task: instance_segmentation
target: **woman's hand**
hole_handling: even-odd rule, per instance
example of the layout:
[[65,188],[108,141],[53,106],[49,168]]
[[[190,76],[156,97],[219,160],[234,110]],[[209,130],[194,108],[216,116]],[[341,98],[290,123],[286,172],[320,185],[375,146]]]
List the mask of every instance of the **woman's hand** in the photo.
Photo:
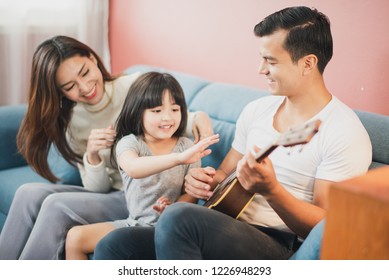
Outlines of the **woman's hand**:
[[92,129],[90,134],[88,138],[87,149],[86,151],[87,155],[88,162],[93,165],[98,165],[101,161],[101,159],[98,153],[100,150],[110,148],[113,144],[113,142],[116,136],[116,132],[112,125],[111,125],[106,128],[100,129]]
[[192,131],[194,139],[195,144],[196,143],[202,139],[210,136],[214,134],[213,129],[212,123],[207,113],[201,111],[197,111],[199,112],[196,112],[194,118],[193,117]]

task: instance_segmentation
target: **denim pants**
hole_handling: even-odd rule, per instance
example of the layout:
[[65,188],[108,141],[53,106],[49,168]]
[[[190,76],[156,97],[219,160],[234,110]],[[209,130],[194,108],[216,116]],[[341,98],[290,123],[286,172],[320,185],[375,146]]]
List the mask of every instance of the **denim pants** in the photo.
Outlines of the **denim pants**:
[[291,259],[296,260],[319,260],[320,258],[321,246],[322,242],[325,223],[325,220],[323,220],[317,224],[311,231],[300,247],[297,251],[291,258]]
[[95,259],[155,259],[189,260],[194,259],[287,259],[298,249],[299,243],[296,235],[291,233],[263,227],[250,225],[232,218],[226,215],[199,205],[187,203],[175,203],[166,208],[157,223],[156,228],[148,227],[138,227],[117,229],[109,234],[99,242],[95,250]]
[[288,259],[298,247],[299,243],[295,234],[274,229],[251,225],[241,221],[239,221],[217,211],[199,205],[184,203],[177,203],[168,207],[159,220],[157,225],[155,234],[156,254],[158,259],[274,259]]
[[119,228],[109,233],[102,239],[98,243],[95,248],[94,255],[95,260],[156,260],[154,240],[155,227],[138,227],[129,227]]

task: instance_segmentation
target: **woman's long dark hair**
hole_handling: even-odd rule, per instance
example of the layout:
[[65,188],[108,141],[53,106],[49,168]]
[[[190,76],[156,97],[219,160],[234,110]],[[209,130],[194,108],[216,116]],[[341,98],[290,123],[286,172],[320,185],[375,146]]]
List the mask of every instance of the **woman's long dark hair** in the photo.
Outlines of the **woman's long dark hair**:
[[137,136],[144,136],[143,118],[145,110],[162,105],[163,96],[163,92],[167,90],[176,104],[180,106],[181,116],[181,121],[179,126],[173,137],[179,137],[183,135],[186,128],[188,116],[187,107],[183,90],[177,80],[171,75],[167,73],[149,72],[138,77],[131,86],[127,95],[121,111],[116,121],[115,125],[117,134],[115,139],[114,144],[111,148],[111,161],[116,163],[115,152],[115,147],[118,141],[123,137],[130,134],[133,134]]
[[66,132],[72,115],[73,109],[76,103],[62,96],[62,92],[56,81],[56,77],[57,71],[60,65],[64,60],[78,55],[84,57],[95,57],[97,61],[97,65],[101,72],[104,81],[111,81],[114,79],[104,66],[100,58],[91,48],[75,39],[64,36],[56,36],[41,43],[37,48],[34,54],[32,64],[27,113],[22,123],[17,136],[17,144],[19,151],[24,157],[28,163],[38,174],[52,182],[58,181],[58,179],[52,172],[48,164],[48,155],[51,145],[54,144],[65,160],[72,164],[82,161],[82,156],[74,152],[67,141]]

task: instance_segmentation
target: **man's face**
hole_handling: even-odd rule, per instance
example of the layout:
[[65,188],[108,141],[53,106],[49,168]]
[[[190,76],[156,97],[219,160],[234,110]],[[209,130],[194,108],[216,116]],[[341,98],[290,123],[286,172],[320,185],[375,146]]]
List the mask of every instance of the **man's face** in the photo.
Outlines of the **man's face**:
[[291,97],[299,92],[299,88],[303,75],[303,67],[301,58],[297,63],[293,63],[289,53],[283,48],[283,43],[287,34],[285,30],[275,31],[272,35],[260,37],[259,42],[260,61],[259,72],[261,74],[266,75],[269,91],[274,95],[279,95]]

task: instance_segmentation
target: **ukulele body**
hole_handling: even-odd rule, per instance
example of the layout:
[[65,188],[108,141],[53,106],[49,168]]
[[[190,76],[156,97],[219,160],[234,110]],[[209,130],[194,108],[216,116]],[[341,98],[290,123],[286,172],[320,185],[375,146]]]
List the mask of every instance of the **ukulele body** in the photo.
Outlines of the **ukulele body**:
[[237,178],[235,178],[230,184],[221,191],[215,195],[212,199],[205,202],[204,206],[208,207],[208,208],[216,210],[226,214],[234,218],[238,219],[241,214],[245,210],[248,205],[254,198],[254,194],[247,191],[241,186]]

